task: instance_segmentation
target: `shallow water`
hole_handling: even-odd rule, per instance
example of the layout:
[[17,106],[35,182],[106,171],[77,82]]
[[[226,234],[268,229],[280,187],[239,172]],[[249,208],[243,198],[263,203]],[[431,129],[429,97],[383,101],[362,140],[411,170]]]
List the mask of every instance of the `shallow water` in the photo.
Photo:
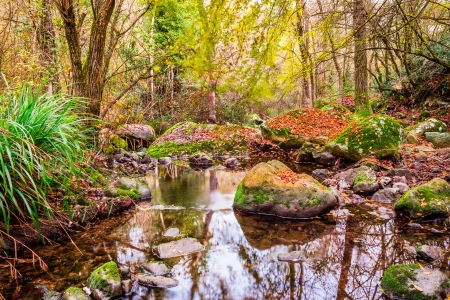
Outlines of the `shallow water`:
[[[150,288],[137,285],[133,286],[133,296],[123,299],[383,299],[379,284],[384,270],[393,263],[417,261],[406,249],[406,245],[436,244],[448,250],[449,238],[424,233],[407,231],[394,220],[383,221],[370,215],[365,211],[352,207],[348,207],[354,215],[347,220],[328,216],[307,221],[277,218],[272,216],[247,215],[232,210],[234,191],[246,172],[231,172],[220,170],[195,171],[170,165],[159,169],[144,178],[154,194],[152,202],[139,202],[137,210],[128,216],[108,220],[74,236],[74,241],[83,255],[71,244],[36,249],[49,266],[49,273],[43,272],[29,264],[19,265],[25,283],[18,292],[25,299],[34,299],[26,291],[31,285],[42,284],[51,289],[60,291],[72,285],[81,286],[92,271],[102,263],[112,260],[137,270],[142,263],[159,259],[152,251],[152,247],[170,240],[161,234],[170,226],[176,226],[184,235],[197,238],[205,247],[205,251],[187,256],[164,260],[173,267],[173,277],[179,280],[179,286],[169,289]],[[278,262],[277,254],[303,249],[309,255],[306,261],[294,263]],[[10,270],[4,265],[0,265],[2,294],[11,295],[15,285],[7,282]],[[447,271],[448,259],[433,266]]]

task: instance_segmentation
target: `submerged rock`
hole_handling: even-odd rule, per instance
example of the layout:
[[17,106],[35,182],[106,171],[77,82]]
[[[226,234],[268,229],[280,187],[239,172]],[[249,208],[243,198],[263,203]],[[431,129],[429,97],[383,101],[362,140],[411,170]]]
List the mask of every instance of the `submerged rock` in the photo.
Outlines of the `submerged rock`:
[[63,292],[62,296],[62,300],[90,300],[91,298],[81,289],[77,287],[71,287],[69,288]]
[[403,127],[394,119],[384,115],[375,115],[361,120],[359,123],[351,125],[346,129],[336,138],[325,146],[325,149],[335,156],[344,158],[351,161],[357,161],[364,158],[373,156],[377,158],[400,157],[400,148],[402,144],[404,135]]
[[91,289],[93,298],[97,300],[104,300],[113,299],[121,295],[122,291],[121,282],[120,272],[118,267],[115,262],[109,262],[104,264],[92,272],[87,280],[87,286]]
[[417,251],[417,255],[427,260],[441,260],[443,257],[443,250],[442,248],[438,246],[422,245],[423,246],[419,246],[416,250]]
[[192,253],[199,252],[204,250],[204,246],[194,238],[185,238],[187,239],[182,239],[175,241],[167,243],[161,244],[155,247],[156,254],[161,258],[166,258],[177,257],[187,255]]
[[421,269],[418,264],[399,264],[390,266],[384,273],[381,281],[381,285],[384,290],[384,292],[388,297],[396,299],[419,299],[423,300],[434,299],[442,299],[441,294],[446,294],[446,289],[450,286],[450,282],[447,276],[438,270]]
[[165,262],[161,261],[156,261],[158,262],[150,262],[143,265],[142,266],[143,269],[154,275],[159,276],[166,275],[170,273],[171,273],[171,269],[169,267]]
[[138,282],[142,284],[151,286],[156,287],[165,288],[169,288],[178,286],[179,283],[177,279],[167,277],[157,276],[152,275],[148,274],[138,274],[137,277]]
[[394,208],[405,213],[409,218],[416,219],[420,217],[439,216],[448,216],[450,209],[450,184],[444,180],[436,177],[435,179],[431,180],[426,183],[414,188],[412,188],[405,193],[399,201],[395,203]]
[[283,217],[300,218],[311,218],[328,212],[337,204],[337,200],[332,191],[328,189],[310,176],[305,174],[297,174],[293,172],[284,164],[276,160],[272,160],[267,163],[259,163],[248,172],[243,180],[238,187],[234,199],[234,207],[248,212],[274,215]]

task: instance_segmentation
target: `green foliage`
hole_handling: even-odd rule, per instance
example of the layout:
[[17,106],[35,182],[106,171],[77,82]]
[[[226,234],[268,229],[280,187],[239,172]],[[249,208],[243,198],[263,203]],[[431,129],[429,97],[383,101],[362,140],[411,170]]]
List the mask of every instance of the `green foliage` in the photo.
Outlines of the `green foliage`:
[[69,181],[75,171],[75,163],[82,159],[82,149],[85,136],[82,129],[82,122],[74,112],[78,107],[78,99],[68,98],[59,95],[49,96],[41,93],[42,86],[35,93],[30,86],[24,85],[19,91],[8,91],[0,96],[0,132],[0,211],[6,231],[10,225],[10,220],[27,222],[31,219],[39,232],[40,226],[39,218],[41,214],[51,218],[53,214],[51,205],[47,202],[47,193],[53,186],[62,186],[64,181]]

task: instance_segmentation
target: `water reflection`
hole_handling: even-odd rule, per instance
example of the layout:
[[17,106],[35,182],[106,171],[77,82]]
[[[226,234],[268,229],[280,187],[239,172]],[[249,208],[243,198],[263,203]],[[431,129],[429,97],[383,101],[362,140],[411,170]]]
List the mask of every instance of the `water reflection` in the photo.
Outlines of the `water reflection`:
[[[148,174],[145,179],[153,192],[153,201],[139,204],[140,208],[123,225],[104,225],[74,236],[75,241],[82,252],[83,256],[70,245],[38,249],[38,253],[49,263],[50,274],[38,273],[29,265],[20,270],[24,275],[32,273],[38,278],[33,282],[44,284],[53,289],[62,290],[71,285],[81,286],[91,271],[106,261],[113,260],[136,269],[144,262],[160,259],[152,252],[152,247],[171,240],[161,234],[168,228],[175,225],[185,236],[197,238],[205,247],[204,251],[188,256],[166,260],[173,268],[173,276],[179,280],[179,286],[169,289],[154,289],[137,285],[133,287],[134,299],[381,299],[382,295],[378,284],[384,270],[393,263],[414,261],[413,256],[404,249],[406,244],[415,244],[414,236],[398,232],[398,228],[394,220],[380,221],[357,212],[351,217],[330,222],[319,219],[305,221],[282,219],[270,216],[245,215],[231,209],[234,191],[246,173],[208,170],[196,171],[171,166],[157,170],[157,174]],[[279,262],[278,254],[299,250],[306,255],[306,259],[295,263]],[[427,241],[448,249],[448,238],[427,236]],[[151,209],[152,203],[164,207],[170,205],[182,206],[186,209]]]

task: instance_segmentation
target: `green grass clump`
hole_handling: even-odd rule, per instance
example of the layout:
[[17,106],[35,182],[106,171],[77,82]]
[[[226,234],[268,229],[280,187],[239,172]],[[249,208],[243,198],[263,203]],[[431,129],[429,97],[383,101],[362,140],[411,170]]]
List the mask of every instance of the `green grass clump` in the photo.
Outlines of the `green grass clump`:
[[42,93],[42,86],[34,92],[30,86],[24,85],[19,91],[7,91],[0,96],[0,213],[4,227],[8,232],[11,222],[34,222],[38,233],[40,229],[39,218],[43,215],[52,219],[53,215],[52,207],[47,200],[48,192],[53,188],[62,186],[64,182],[69,182],[76,170],[75,163],[82,160],[83,141],[85,137],[82,128],[82,122],[74,112],[79,109],[79,99],[67,98],[60,95],[50,96]]

